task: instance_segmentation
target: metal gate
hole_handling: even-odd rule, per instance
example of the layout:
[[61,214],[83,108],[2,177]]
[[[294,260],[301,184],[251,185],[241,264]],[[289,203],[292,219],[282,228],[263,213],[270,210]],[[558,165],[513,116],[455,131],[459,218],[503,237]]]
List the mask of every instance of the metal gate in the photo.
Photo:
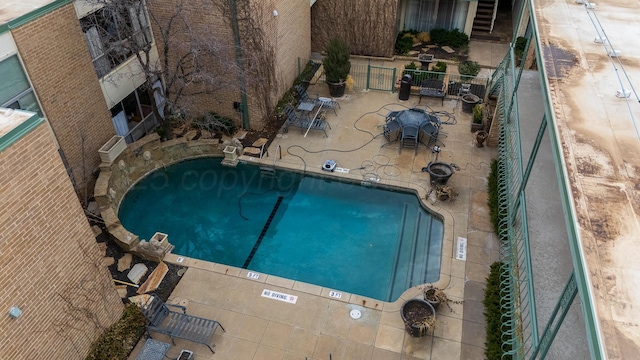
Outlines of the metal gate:
[[[397,69],[390,67],[375,66],[368,64],[354,64],[352,63],[349,75],[354,79],[354,88],[368,90],[377,90],[395,92],[395,84],[397,80]],[[299,65],[309,62],[301,59],[298,60],[299,76],[304,69]],[[324,73],[318,79],[318,81],[326,81]]]

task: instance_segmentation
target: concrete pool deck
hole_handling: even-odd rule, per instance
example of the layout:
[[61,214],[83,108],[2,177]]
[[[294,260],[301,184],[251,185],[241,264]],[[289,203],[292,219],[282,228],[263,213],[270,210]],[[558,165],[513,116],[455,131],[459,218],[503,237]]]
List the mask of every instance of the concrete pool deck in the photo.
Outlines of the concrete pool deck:
[[[264,274],[250,273],[243,269],[186,258],[179,262],[178,256],[169,254],[165,260],[189,267],[169,300],[185,305],[189,314],[218,320],[228,331],[216,333],[213,342],[216,351],[213,355],[204,345],[178,340],[167,355],[175,359],[182,348],[194,351],[197,359],[263,360],[286,359],[331,359],[480,359],[484,357],[485,325],[482,302],[484,285],[491,263],[498,260],[498,243],[490,225],[486,191],[491,159],[497,155],[497,148],[474,147],[474,135],[470,132],[471,114],[461,113],[461,101],[446,98],[442,107],[439,99],[422,99],[433,111],[445,111],[455,116],[456,123],[442,125],[440,140],[444,143],[437,160],[458,165],[449,183],[459,194],[454,200],[444,202],[424,200],[430,188],[428,174],[420,170],[436,157],[430,149],[420,145],[416,156],[414,149],[404,148],[399,154],[397,142],[384,146],[387,142],[381,134],[385,116],[389,111],[410,108],[418,104],[418,96],[411,96],[408,101],[399,101],[397,93],[352,91],[339,100],[341,107],[335,116],[332,111],[326,114],[331,129],[327,129],[328,138],[320,131],[310,131],[306,137],[301,129],[293,128],[275,138],[269,149],[270,156],[261,159],[242,156],[241,161],[272,166],[294,170],[312,172],[335,177],[414,189],[428,208],[443,216],[445,224],[441,278],[437,284],[445,289],[451,300],[464,300],[463,304],[452,304],[453,312],[443,305],[438,309],[435,334],[413,339],[406,332],[398,310],[402,303],[421,294],[418,288],[409,289],[395,302],[389,303],[340,292],[340,298],[330,289]],[[261,296],[265,289],[299,297],[295,304],[275,300]],[[320,168],[327,159],[335,160],[340,168],[351,169],[349,173],[326,173]],[[467,238],[466,260],[455,260],[457,237]],[[325,83],[309,87],[309,94],[329,95]],[[349,315],[353,309],[361,310],[362,317],[354,321]],[[134,360],[145,340],[143,338],[129,358]],[[166,336],[151,334],[157,339],[171,342]],[[283,157],[275,157],[278,146]]]

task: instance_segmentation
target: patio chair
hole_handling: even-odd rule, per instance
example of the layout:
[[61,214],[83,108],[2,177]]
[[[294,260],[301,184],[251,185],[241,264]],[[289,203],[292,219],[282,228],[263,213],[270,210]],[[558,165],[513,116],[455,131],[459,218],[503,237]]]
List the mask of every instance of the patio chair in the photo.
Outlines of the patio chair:
[[385,121],[385,123],[387,123],[396,119],[397,117],[402,111],[392,111],[386,116]]
[[322,114],[318,114],[318,117],[311,119],[308,115],[299,113],[294,110],[292,106],[286,105],[284,110],[285,118],[286,116],[285,124],[283,128],[283,132],[286,133],[288,132],[288,127],[291,126],[301,128],[303,131],[307,129],[322,130],[325,136],[328,137],[326,130],[327,127],[331,128],[329,124],[324,120],[324,116]]
[[459,87],[458,94],[456,95],[460,96],[471,93],[471,84],[469,83],[462,83],[460,89]]
[[[149,322],[146,326],[147,333],[147,337],[151,338],[150,331],[168,335],[175,346],[175,338],[183,339],[194,342],[206,345],[212,353],[215,353],[210,343],[218,327],[226,332],[220,323],[214,320],[207,319],[189,315],[186,314],[186,308],[178,305],[166,304],[156,295],[151,295],[147,303],[140,309]],[[182,312],[171,311],[168,306],[179,308]]]
[[304,87],[300,85],[296,85],[295,88],[296,93],[299,102],[314,102],[314,103],[318,101],[318,96],[310,96]]
[[295,87],[296,93],[298,97],[299,102],[313,102],[317,106],[321,106],[326,109],[330,109],[333,110],[335,115],[337,115],[336,108],[341,108],[338,102],[330,98],[324,97],[314,96],[310,96],[306,90],[302,86],[298,85]]
[[405,125],[402,129],[402,134],[400,140],[399,153],[401,153],[403,147],[415,148],[415,153],[417,156],[417,152],[419,141],[418,143],[419,135],[419,129],[417,125],[410,124],[412,125]]

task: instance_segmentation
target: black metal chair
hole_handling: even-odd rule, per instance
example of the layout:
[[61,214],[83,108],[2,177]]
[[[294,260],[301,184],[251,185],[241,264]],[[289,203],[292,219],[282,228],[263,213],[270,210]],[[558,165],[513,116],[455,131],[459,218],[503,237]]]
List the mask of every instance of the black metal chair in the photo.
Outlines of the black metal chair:
[[[149,322],[146,326],[147,333],[147,337],[151,338],[150,331],[161,333],[169,336],[175,346],[174,338],[178,338],[206,345],[213,353],[215,353],[210,343],[218,327],[225,331],[221,324],[217,321],[189,315],[186,314],[186,308],[178,305],[166,304],[156,295],[151,295],[148,301],[142,308],[142,312]],[[168,306],[179,308],[182,312],[171,311]]]
[[418,143],[419,137],[419,129],[417,125],[410,124],[403,126],[402,131],[401,139],[400,140],[399,153],[401,153],[403,147],[415,148],[415,153],[417,156],[417,152],[419,141]]

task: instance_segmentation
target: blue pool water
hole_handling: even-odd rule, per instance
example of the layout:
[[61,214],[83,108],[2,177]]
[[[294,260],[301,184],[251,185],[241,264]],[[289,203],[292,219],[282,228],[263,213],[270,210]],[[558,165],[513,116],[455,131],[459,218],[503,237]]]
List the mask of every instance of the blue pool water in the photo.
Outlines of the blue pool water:
[[156,171],[139,182],[127,193],[121,204],[118,215],[125,228],[147,240],[157,231],[167,233],[176,254],[248,269],[386,301],[394,301],[409,287],[438,280],[443,236],[443,223],[422,209],[415,195],[307,176],[278,170],[275,178],[262,176],[257,166],[239,164],[237,168],[222,167],[219,157],[185,161]]

